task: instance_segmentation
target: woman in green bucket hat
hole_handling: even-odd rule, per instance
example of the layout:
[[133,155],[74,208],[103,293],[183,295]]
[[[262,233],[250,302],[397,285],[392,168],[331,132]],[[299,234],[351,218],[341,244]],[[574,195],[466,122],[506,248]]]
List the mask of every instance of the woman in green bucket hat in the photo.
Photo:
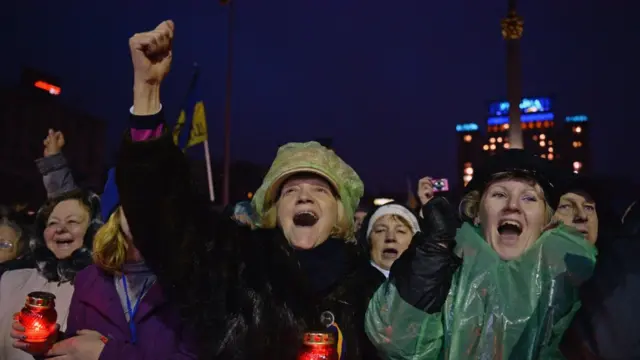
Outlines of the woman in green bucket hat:
[[[291,143],[281,147],[270,169],[252,200],[254,211],[254,229],[239,224],[228,217],[215,214],[206,215],[206,210],[195,202],[174,199],[189,198],[188,193],[179,190],[187,188],[188,174],[176,171],[183,168],[184,158],[167,134],[151,142],[140,143],[125,141],[116,171],[122,205],[138,248],[172,298],[181,305],[189,323],[193,325],[202,349],[200,359],[296,359],[305,332],[316,331],[333,332],[336,342],[336,349],[342,359],[376,359],[375,350],[364,335],[364,316],[369,299],[381,281],[353,239],[353,214],[363,193],[363,184],[356,172],[332,151],[315,142]],[[163,160],[164,176],[150,176],[149,167],[132,162],[143,147],[155,147],[146,155]],[[141,198],[145,191],[131,179],[145,179],[145,186],[165,187],[168,191]],[[215,226],[212,231],[209,223],[213,217]],[[145,163],[155,163],[146,157]]]
[[174,23],[166,20],[153,31],[134,35],[129,41],[134,65],[134,100],[130,126],[121,147],[115,172],[121,207],[137,248],[165,291],[168,300],[181,309],[185,324],[191,328],[192,339],[198,346],[198,359],[269,360],[297,360],[305,332],[330,331],[335,335],[335,348],[341,360],[373,360],[377,357],[364,332],[364,317],[369,298],[380,284],[368,278],[379,279],[378,272],[361,253],[353,238],[353,214],[363,193],[363,185],[356,172],[332,151],[315,142],[287,144],[281,147],[262,185],[252,199],[254,211],[250,226],[243,226],[227,215],[214,213],[205,197],[195,194],[184,153],[174,143],[170,132],[165,125],[159,96],[161,83],[171,64]]

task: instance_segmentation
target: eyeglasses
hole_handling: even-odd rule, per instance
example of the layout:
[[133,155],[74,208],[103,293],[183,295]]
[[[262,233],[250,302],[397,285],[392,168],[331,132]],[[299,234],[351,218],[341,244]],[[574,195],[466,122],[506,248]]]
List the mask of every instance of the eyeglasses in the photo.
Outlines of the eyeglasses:
[[0,240],[0,250],[8,250],[12,249],[14,245],[13,243],[8,241]]

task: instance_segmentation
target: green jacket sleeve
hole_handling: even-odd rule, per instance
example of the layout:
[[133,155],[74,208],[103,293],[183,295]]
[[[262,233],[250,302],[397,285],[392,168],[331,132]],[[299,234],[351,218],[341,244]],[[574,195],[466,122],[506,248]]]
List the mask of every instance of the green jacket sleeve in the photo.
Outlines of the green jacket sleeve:
[[439,358],[443,342],[444,333],[442,313],[429,314],[412,306],[403,300],[392,282],[387,281],[376,291],[369,304],[365,319],[365,330],[369,338],[383,358],[393,360],[434,360]]
[[557,321],[552,328],[550,341],[547,345],[542,347],[540,353],[539,359],[558,360],[566,360],[560,349],[560,344],[566,331],[572,322],[575,315],[581,306],[580,302],[576,302],[569,313]]

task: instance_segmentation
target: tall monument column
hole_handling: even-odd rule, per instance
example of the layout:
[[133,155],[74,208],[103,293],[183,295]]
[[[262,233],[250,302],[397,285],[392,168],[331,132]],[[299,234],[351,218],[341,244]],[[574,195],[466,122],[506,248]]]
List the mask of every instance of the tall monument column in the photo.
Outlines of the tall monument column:
[[521,65],[520,54],[520,42],[523,32],[524,20],[517,14],[516,7],[516,0],[508,0],[508,16],[501,21],[502,35],[506,42],[507,86],[507,94],[509,105],[509,136],[510,148],[522,149],[524,145],[521,124],[521,114],[520,105],[522,97]]

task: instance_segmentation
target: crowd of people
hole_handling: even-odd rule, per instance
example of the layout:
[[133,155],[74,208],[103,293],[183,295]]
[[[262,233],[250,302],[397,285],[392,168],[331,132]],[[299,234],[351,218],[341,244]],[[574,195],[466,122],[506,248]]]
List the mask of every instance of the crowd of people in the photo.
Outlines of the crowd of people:
[[[417,183],[418,208],[394,201],[371,209],[358,206],[365,187],[357,173],[334,152],[315,142],[282,145],[250,203],[242,202],[216,213],[206,197],[195,191],[185,155],[174,142],[164,118],[160,96],[161,84],[171,65],[174,23],[166,20],[153,30],[134,35],[129,42],[134,71],[133,105],[115,168],[111,169],[102,195],[79,188],[63,155],[64,135],[52,129],[44,138],[44,156],[36,161],[49,197],[31,224],[5,210],[0,221],[0,360],[44,359],[112,360],[209,359],[299,359],[305,333],[330,333],[338,360],[407,359],[640,359],[640,338],[634,318],[638,280],[634,258],[640,218],[633,198],[625,214],[618,219],[607,206],[607,197],[589,179],[555,169],[550,162],[515,148],[491,157],[467,185],[459,205],[438,196],[428,176]],[[58,322],[44,343],[32,343],[17,314],[33,291],[54,294]]]

